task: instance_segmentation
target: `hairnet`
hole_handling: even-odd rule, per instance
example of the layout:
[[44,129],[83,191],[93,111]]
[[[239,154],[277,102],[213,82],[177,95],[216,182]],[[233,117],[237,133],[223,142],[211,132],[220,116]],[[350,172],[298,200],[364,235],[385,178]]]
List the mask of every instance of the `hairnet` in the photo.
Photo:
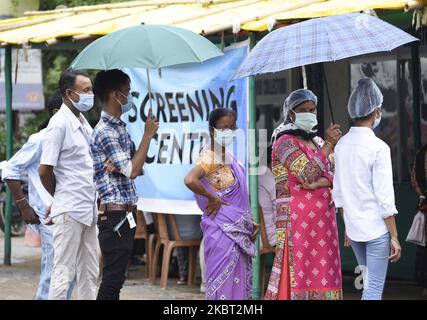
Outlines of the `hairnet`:
[[317,98],[315,94],[311,91],[306,89],[298,89],[294,91],[286,98],[286,99],[283,106],[283,110],[284,120],[286,121],[289,110],[292,110],[301,104],[307,101],[313,101],[313,102],[317,107]]
[[357,118],[361,118],[367,116],[373,112],[377,108],[381,106],[383,101],[383,96],[380,90],[373,80],[369,78],[361,78],[356,86],[352,92],[349,99],[347,108],[349,114],[352,119]]

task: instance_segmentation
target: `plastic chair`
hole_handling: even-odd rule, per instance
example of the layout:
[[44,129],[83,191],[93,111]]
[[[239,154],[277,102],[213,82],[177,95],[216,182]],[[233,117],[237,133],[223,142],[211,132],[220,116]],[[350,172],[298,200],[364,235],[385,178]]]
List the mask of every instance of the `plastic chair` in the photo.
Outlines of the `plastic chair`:
[[[160,248],[163,244],[163,255],[161,273],[160,287],[163,289],[167,287],[168,278],[169,272],[170,260],[174,249],[180,247],[189,247],[189,260],[188,283],[189,286],[194,286],[195,284],[197,253],[201,240],[183,240],[181,239],[176,221],[175,215],[169,214],[153,213],[153,218],[155,222],[158,233],[158,239],[156,242],[153,259],[151,277],[152,284],[155,284],[157,276],[157,268],[160,252]],[[174,240],[170,239],[166,219],[168,219],[171,227]]]
[[137,228],[136,232],[135,239],[144,239],[145,244],[146,262],[146,277],[150,280],[152,273],[152,264],[154,252],[154,248],[156,240],[158,236],[157,233],[149,233],[148,230],[144,215],[142,211],[137,211]]

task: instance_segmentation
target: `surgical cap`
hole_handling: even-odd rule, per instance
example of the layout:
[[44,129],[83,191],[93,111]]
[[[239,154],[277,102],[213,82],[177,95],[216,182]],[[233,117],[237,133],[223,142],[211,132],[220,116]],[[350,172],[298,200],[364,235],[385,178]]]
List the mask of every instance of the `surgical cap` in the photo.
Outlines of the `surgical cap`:
[[349,115],[353,119],[357,118],[361,118],[370,115],[377,108],[381,106],[383,101],[383,96],[380,90],[373,80],[369,78],[361,78],[351,94],[349,101],[347,106]]
[[317,98],[315,94],[311,91],[306,89],[300,89],[293,91],[286,99],[283,106],[283,114],[286,121],[289,110],[292,110],[303,103],[308,101],[312,101],[317,107]]

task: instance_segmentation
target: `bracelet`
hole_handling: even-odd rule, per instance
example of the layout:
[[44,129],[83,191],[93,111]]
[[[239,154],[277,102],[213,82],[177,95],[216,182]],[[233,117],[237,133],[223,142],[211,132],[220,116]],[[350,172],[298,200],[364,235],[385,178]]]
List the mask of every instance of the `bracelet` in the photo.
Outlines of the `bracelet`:
[[18,203],[25,200],[28,200],[24,197],[20,199],[15,201],[15,203]]
[[421,195],[420,194],[419,199],[425,199],[427,198],[423,195]]
[[325,139],[325,143],[329,144],[333,149],[334,147],[334,145],[330,142],[326,140]]

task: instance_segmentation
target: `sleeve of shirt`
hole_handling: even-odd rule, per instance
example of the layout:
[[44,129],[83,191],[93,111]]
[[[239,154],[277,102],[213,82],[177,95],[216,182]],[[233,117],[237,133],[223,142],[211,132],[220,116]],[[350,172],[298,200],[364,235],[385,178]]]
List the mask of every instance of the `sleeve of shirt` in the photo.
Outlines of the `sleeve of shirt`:
[[270,204],[271,206],[271,200],[270,195],[268,192],[268,191],[262,183],[259,183],[258,188],[258,201],[261,208],[265,208],[266,207]]
[[337,175],[335,175],[333,183],[332,196],[334,203],[336,208],[343,208],[343,201],[342,197],[341,186],[337,178]]
[[131,175],[133,169],[130,154],[124,151],[120,144],[119,137],[117,133],[110,129],[104,129],[99,135],[97,141],[96,141],[105,153],[115,168],[116,168],[124,175],[129,178]]
[[22,147],[7,163],[6,167],[2,171],[2,180],[20,180],[21,176],[33,163],[39,159],[41,152],[41,142],[36,135],[32,135],[26,143]]
[[324,176],[325,170],[323,162],[319,161],[312,160],[310,161],[302,150],[297,142],[290,138],[283,141],[278,147],[276,152],[277,156],[281,159],[281,163],[284,165],[288,172],[292,172],[296,176],[303,180],[307,179],[309,183],[313,183],[323,176]]
[[398,213],[398,212],[395,206],[395,198],[393,184],[393,178],[391,156],[389,148],[383,148],[377,152],[377,156],[375,160],[373,165],[372,176],[372,182],[375,196],[382,209],[380,214],[384,219],[394,215]]
[[65,137],[65,127],[59,125],[55,123],[51,123],[46,130],[43,141],[42,146],[42,152],[40,164],[45,165],[53,166],[53,167],[57,166],[58,161],[62,148]]

